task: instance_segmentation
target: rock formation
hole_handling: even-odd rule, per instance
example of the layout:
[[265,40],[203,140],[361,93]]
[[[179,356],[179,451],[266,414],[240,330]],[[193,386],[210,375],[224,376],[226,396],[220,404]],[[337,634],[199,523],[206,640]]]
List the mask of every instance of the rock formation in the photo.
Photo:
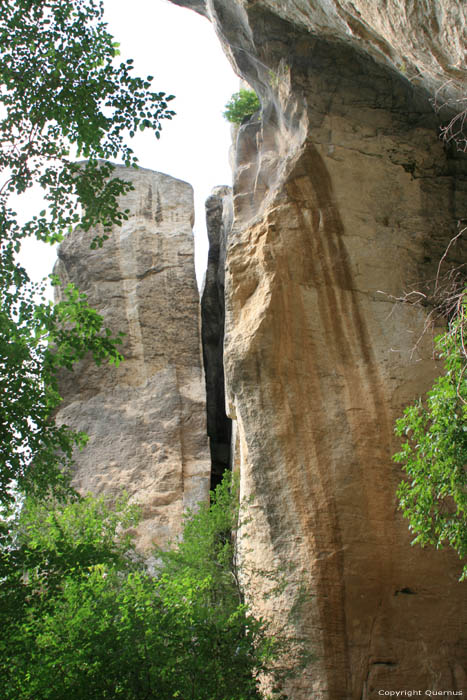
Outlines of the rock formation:
[[[453,97],[465,76],[462,38],[465,27],[465,2],[451,0],[435,2],[343,0],[174,0],[209,16],[237,73],[257,90],[262,102],[262,116],[240,127],[236,147],[233,228],[229,236],[226,263],[226,331],[224,359],[228,413],[234,419],[242,496],[255,499],[250,511],[247,558],[257,569],[295,563],[294,579],[308,591],[295,629],[307,638],[316,660],[287,689],[292,700],[367,700],[391,691],[426,690],[467,692],[467,653],[465,584],[458,584],[459,562],[450,553],[411,548],[407,524],[398,512],[395,492],[402,473],[390,458],[397,447],[392,426],[404,405],[428,389],[438,371],[429,334],[422,335],[427,308],[394,302],[396,298],[434,278],[441,255],[467,213],[467,174],[465,158],[439,141],[437,117],[431,103],[436,88],[447,83]],[[260,580],[247,593],[261,612],[273,615],[281,627],[294,600],[289,592],[273,603],[262,601]],[[465,261],[465,250],[456,247],[452,262]]]
[[134,190],[121,197],[121,207],[130,209],[129,219],[120,227],[115,227],[101,249],[91,250],[90,243],[97,232],[77,229],[61,243],[56,271],[64,283],[71,281],[88,296],[90,304],[104,316],[105,323],[112,331],[125,333],[122,349],[125,360],[118,368],[107,366],[96,367],[91,360],[82,362],[74,371],[61,374],[61,389],[64,400],[57,419],[89,434],[90,438],[86,450],[76,455],[75,486],[82,492],[119,494],[124,490],[143,507],[143,516],[138,533],[139,546],[147,550],[153,543],[163,545],[181,531],[183,509],[209,497],[210,462],[206,434],[206,414],[204,380],[201,364],[199,320],[199,297],[195,279],[192,225],[194,216],[192,187],[186,183],[150,170],[117,168],[116,175],[133,183]]
[[[204,295],[203,328],[208,398],[208,423],[214,482],[229,463],[240,470],[242,496],[250,505],[243,554],[246,572],[292,567],[289,586],[281,596],[264,599],[265,582],[259,575],[247,580],[247,596],[258,611],[305,638],[315,658],[285,689],[290,700],[371,700],[399,691],[467,693],[467,609],[458,560],[450,553],[410,547],[411,535],[397,508],[396,489],[402,474],[390,456],[398,449],[392,426],[405,405],[427,390],[438,372],[429,333],[422,333],[430,307],[397,302],[407,291],[428,289],[449,242],[467,219],[467,158],[440,142],[433,101],[465,98],[465,48],[466,6],[464,0],[282,0],[171,0],[210,19],[237,73],[259,93],[263,110],[237,131],[232,209],[228,190],[218,189],[208,203],[208,228],[212,247]],[[210,477],[191,234],[192,198],[189,185],[150,171],[123,171],[122,176],[134,178],[135,189],[121,203],[132,211],[129,221],[97,253],[88,250],[93,233],[74,232],[62,245],[58,270],[63,280],[76,282],[115,330],[125,330],[125,362],[117,370],[86,363],[61,379],[65,399],[58,418],[91,434],[89,448],[77,457],[76,485],[82,490],[117,492],[124,488],[145,507],[139,539],[144,547],[179,533],[183,507],[206,497]],[[445,266],[466,261],[461,241],[449,251]],[[224,395],[233,427],[234,454],[228,455],[231,427],[224,411]],[[301,593],[300,614],[290,621],[289,613]]]

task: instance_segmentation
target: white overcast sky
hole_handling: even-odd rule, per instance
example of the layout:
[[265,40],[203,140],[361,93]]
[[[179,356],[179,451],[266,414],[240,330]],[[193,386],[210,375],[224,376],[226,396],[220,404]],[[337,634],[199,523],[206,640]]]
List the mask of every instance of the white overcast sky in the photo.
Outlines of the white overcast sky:
[[[170,105],[177,113],[171,122],[165,121],[160,141],[149,132],[139,133],[131,142],[141,166],[165,173],[188,182],[195,188],[195,235],[197,276],[200,283],[204,271],[207,246],[205,227],[204,202],[214,186],[232,183],[228,157],[230,142],[230,126],[222,116],[223,109],[231,94],[239,89],[239,79],[233,72],[221,49],[220,44],[210,23],[192,11],[173,5],[166,0],[104,0],[105,18],[116,41],[120,42],[121,59],[134,58],[134,75],[155,77],[153,84],[155,90],[173,94],[177,97]],[[36,280],[50,273],[57,253],[44,244],[26,242],[22,260],[32,277]]]

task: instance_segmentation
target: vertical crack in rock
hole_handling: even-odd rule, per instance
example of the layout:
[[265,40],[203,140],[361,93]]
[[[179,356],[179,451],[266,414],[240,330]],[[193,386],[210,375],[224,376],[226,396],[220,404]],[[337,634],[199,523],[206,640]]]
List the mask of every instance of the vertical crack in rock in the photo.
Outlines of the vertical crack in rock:
[[143,338],[139,314],[137,263],[135,253],[134,228],[133,223],[124,222],[120,230],[120,235],[116,238],[117,244],[116,248],[123,287],[123,296],[125,303],[126,318],[128,331],[128,339],[130,346],[129,354],[136,359],[136,364],[142,375],[139,380],[142,384],[147,378],[147,368],[145,364]]
[[223,353],[225,310],[224,294],[225,272],[225,262],[227,237],[232,225],[232,192],[230,187],[216,187],[206,202],[207,229],[209,242],[208,264],[202,292],[201,309],[203,355],[206,379],[207,425],[212,465],[211,485],[212,489],[221,481],[223,472],[230,468],[231,434],[231,420],[227,417],[225,409],[225,399]]
[[86,449],[75,455],[76,467],[73,484],[82,492],[104,493],[117,496],[125,489],[134,501],[142,504],[143,517],[137,533],[139,547],[148,550],[153,544],[162,545],[181,532],[183,510],[207,499],[210,482],[210,461],[206,433],[205,390],[201,359],[199,323],[199,298],[194,271],[193,220],[193,195],[191,185],[165,175],[142,169],[135,170],[118,167],[115,175],[132,182],[134,190],[121,197],[121,206],[130,210],[129,219],[120,227],[115,227],[101,249],[91,250],[89,246],[97,231],[75,230],[61,243],[56,271],[63,282],[73,281],[88,297],[90,304],[103,315],[105,324],[115,333],[125,332],[122,350],[125,360],[119,367],[95,366],[90,358],[80,363],[73,372],[61,372],[60,387],[63,398],[57,420],[87,433],[90,438]]

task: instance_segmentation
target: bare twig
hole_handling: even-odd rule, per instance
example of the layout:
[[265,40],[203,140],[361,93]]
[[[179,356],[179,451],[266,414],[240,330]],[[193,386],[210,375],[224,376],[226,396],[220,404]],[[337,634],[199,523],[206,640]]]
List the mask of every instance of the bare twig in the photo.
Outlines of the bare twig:
[[450,249],[463,234],[467,231],[467,227],[462,228],[457,235],[451,239],[439,262],[437,272],[435,288],[434,294],[436,295],[438,291],[441,267],[446,258],[448,253]]
[[458,151],[467,152],[467,96],[458,98],[448,97],[443,96],[443,92],[445,93],[453,81],[446,81],[437,91],[432,101],[435,111],[440,114],[442,110],[448,111],[450,114],[448,123],[444,125],[440,128],[440,137],[447,143],[454,142]]
[[442,274],[442,266],[446,261],[449,252],[452,248],[467,231],[467,227],[463,227],[451,240],[440,259],[435,278],[424,282],[424,286],[429,291],[425,292],[418,289],[413,289],[399,296],[385,294],[391,301],[417,306],[432,307],[426,316],[423,328],[414,345],[411,352],[412,358],[426,333],[432,330],[437,322],[450,322],[454,319],[461,319],[460,326],[462,353],[467,363],[466,341],[463,335],[467,333],[465,326],[467,321],[463,304],[467,282],[466,275],[467,263],[463,263],[449,269]]

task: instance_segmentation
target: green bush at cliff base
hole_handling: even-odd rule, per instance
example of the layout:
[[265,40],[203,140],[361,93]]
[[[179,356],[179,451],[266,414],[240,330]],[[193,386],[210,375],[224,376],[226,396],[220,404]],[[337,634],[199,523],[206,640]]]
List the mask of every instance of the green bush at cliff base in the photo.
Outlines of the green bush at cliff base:
[[258,675],[265,674],[276,682],[281,671],[277,663],[284,644],[269,633],[267,624],[253,615],[244,603],[236,574],[233,532],[238,522],[237,492],[226,480],[215,491],[212,503],[187,516],[183,539],[173,551],[162,555],[156,574],[151,577],[126,534],[136,521],[136,512],[123,501],[111,511],[101,499],[74,497],[66,503],[28,501],[16,522],[1,530],[0,565],[0,684],[3,700],[62,700],[68,696],[76,700],[120,698],[127,700],[259,700]]
[[[444,361],[445,373],[436,380],[424,402],[420,399],[406,409],[403,416],[396,423],[396,434],[403,438],[402,448],[394,457],[395,461],[402,463],[408,478],[399,485],[398,495],[401,509],[415,535],[413,542],[423,546],[432,545],[439,549],[447,546],[453,549],[463,561],[467,558],[467,358],[465,341],[467,337],[467,295],[465,290],[456,318],[452,321],[447,331],[436,339],[437,350]],[[467,579],[467,563],[462,570],[461,580]]]
[[225,106],[225,110],[222,115],[230,122],[236,124],[241,124],[245,118],[252,116],[257,111],[260,109],[260,102],[255,92],[251,90],[242,89],[238,92],[233,94],[230,100]]

